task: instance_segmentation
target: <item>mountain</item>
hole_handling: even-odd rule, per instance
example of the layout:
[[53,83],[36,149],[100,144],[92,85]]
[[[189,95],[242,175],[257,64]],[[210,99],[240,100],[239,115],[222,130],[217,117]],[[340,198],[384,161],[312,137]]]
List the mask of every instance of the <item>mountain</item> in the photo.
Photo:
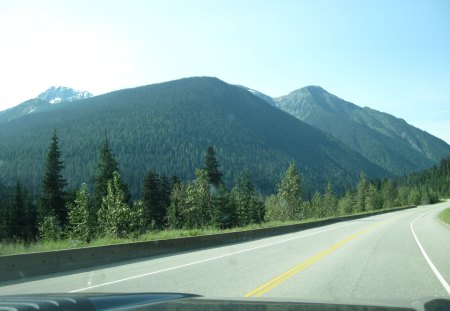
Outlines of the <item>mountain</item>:
[[52,105],[48,102],[40,99],[33,99],[26,101],[21,104],[6,110],[0,112],[0,123],[7,122],[11,121],[11,120],[19,118],[25,115],[33,113],[38,111],[42,111],[47,109]]
[[75,101],[92,97],[93,96],[90,92],[77,90],[70,88],[61,86],[57,87],[53,86],[47,90],[39,95],[38,94],[38,99],[44,100],[52,104],[55,104],[63,102],[68,102]]
[[265,94],[253,89],[240,85],[235,85],[242,88],[250,92],[254,95],[262,99],[270,104],[275,107],[279,108],[279,106],[277,102],[271,97]]
[[287,95],[274,99],[281,109],[312,126],[322,130],[348,146],[372,162],[377,164],[392,173],[398,175],[402,175],[431,167],[450,154],[450,146],[443,141],[421,130],[410,125],[403,120],[388,114],[368,108],[363,108],[332,95],[319,86],[309,86],[294,91]]
[[195,169],[203,165],[203,153],[210,144],[215,146],[219,163],[227,184],[231,185],[239,174],[247,167],[257,187],[265,193],[274,191],[277,183],[291,161],[295,160],[303,175],[305,192],[324,188],[329,180],[339,189],[355,181],[362,169],[369,178],[390,176],[388,172],[371,162],[330,136],[278,109],[243,88],[231,85],[215,78],[200,77],[185,79],[118,91],[78,101],[60,103],[44,113],[26,115],[11,122],[0,124],[0,176],[6,183],[13,184],[19,179],[35,191],[39,191],[48,146],[53,129],[57,130],[63,159],[65,165],[64,176],[68,179],[70,187],[78,187],[83,181],[91,185],[95,172],[99,147],[107,135],[111,147],[119,163],[123,177],[134,195],[138,194],[142,177],[149,168],[168,175],[175,174],[184,180],[193,178]]
[[0,123],[8,122],[12,120],[17,119],[28,114],[46,111],[52,109],[52,105],[64,102],[71,102],[92,97],[93,95],[86,91],[81,91],[66,87],[56,87],[52,86],[44,92],[37,96],[37,98],[28,100],[14,107],[0,112]]

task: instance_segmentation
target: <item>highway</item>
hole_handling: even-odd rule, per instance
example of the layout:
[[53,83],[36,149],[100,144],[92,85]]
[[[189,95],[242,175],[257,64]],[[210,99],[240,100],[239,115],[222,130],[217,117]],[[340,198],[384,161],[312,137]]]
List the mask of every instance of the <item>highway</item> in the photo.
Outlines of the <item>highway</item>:
[[0,294],[80,292],[178,292],[197,294],[209,297],[282,297],[312,301],[412,301],[427,297],[450,297],[450,228],[437,219],[438,212],[450,206],[450,202],[443,203],[328,225],[323,227],[236,244],[137,260],[117,265],[102,266],[94,270],[80,270],[71,274],[55,274],[37,278],[31,278],[26,282],[17,283],[12,282],[0,284]]

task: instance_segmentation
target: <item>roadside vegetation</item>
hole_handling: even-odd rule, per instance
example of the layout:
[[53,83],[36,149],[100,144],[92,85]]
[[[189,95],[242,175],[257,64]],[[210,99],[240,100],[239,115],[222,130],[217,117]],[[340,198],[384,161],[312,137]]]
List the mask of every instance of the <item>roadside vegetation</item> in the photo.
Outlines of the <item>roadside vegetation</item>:
[[279,181],[276,193],[266,196],[262,195],[253,185],[250,174],[247,170],[243,171],[232,187],[227,187],[222,180],[223,174],[219,167],[213,145],[205,151],[203,166],[195,171],[195,180],[185,182],[175,176],[168,177],[151,170],[147,171],[143,180],[140,198],[133,201],[126,184],[122,181],[118,163],[113,156],[106,138],[100,149],[96,173],[92,187],[84,183],[76,191],[66,191],[67,180],[62,176],[63,163],[57,135],[54,131],[48,152],[45,171],[42,181],[42,189],[38,200],[33,200],[31,195],[18,181],[15,187],[0,187],[0,255],[122,243],[133,241],[142,241],[255,229],[388,209],[403,206],[436,203],[441,195],[450,195],[449,176],[450,158],[443,160],[440,165],[424,172],[396,180],[367,180],[364,173],[360,174],[358,183],[354,187],[350,186],[342,193],[336,194],[330,182],[324,192],[305,193],[302,184],[302,175],[295,163],[291,163]]
[[448,208],[446,209],[439,214],[439,219],[440,217],[441,221],[450,226],[450,208]]
[[[313,222],[332,218],[334,217],[326,217],[324,218],[313,218],[301,221],[269,221],[258,224],[252,224],[242,227],[238,227],[226,229],[220,229],[213,227],[201,229],[168,229],[157,231],[152,231],[135,237],[121,238],[116,238],[106,237],[96,238],[89,242],[85,242],[78,240],[61,239],[57,240],[42,240],[31,243],[26,243],[22,241],[18,241],[14,243],[0,243],[0,256],[29,253],[52,251],[77,248],[101,246],[125,243],[140,242],[169,239],[176,238],[191,237],[224,233],[237,232],[282,226]],[[400,208],[393,208],[381,209],[380,212],[387,211],[394,211]],[[356,214],[368,214],[373,211],[364,211]],[[341,215],[344,216],[352,216],[350,215]]]

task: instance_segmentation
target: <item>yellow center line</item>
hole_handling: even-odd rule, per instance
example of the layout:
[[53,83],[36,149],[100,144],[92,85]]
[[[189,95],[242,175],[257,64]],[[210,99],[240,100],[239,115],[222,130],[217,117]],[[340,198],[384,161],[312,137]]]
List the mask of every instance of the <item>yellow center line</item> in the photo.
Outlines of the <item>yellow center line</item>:
[[382,221],[366,228],[350,236],[326,249],[308,259],[285,272],[277,276],[271,280],[255,289],[246,294],[244,297],[259,297],[282,283],[293,276],[322,259],[352,240],[361,235],[384,223],[384,221]]

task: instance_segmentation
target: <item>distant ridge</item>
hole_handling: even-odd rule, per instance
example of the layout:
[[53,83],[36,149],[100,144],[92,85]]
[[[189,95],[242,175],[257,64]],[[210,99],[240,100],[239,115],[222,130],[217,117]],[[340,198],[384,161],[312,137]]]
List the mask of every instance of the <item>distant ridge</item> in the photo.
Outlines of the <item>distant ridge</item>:
[[368,108],[362,108],[354,104],[341,99],[318,86],[308,86],[292,92],[287,95],[273,99],[278,103],[280,108],[301,120],[331,135],[374,163],[397,175],[401,175],[428,168],[436,164],[443,158],[450,155],[450,146],[442,140],[410,125],[403,120],[388,114]]
[[38,95],[38,99],[44,100],[52,104],[56,104],[62,102],[68,102],[75,101],[92,97],[93,95],[86,91],[82,91],[67,87],[59,86],[58,87],[52,86],[44,92]]
[[391,176],[387,171],[372,163],[332,137],[274,107],[245,89],[228,84],[216,78],[201,77],[184,79],[118,91],[74,102],[61,103],[42,113],[29,114],[11,122],[0,124],[0,158],[3,162],[0,174],[8,183],[15,183],[17,177],[24,183],[31,183],[36,192],[40,190],[41,181],[46,151],[52,131],[56,129],[60,139],[65,168],[64,174],[70,183],[70,187],[78,187],[83,181],[91,184],[97,161],[98,149],[107,131],[111,147],[117,158],[124,178],[135,196],[140,190],[140,181],[148,168],[168,175],[176,174],[183,179],[193,178],[195,169],[202,166],[202,155],[207,146],[214,144],[226,183],[231,184],[238,175],[248,168],[256,186],[263,192],[272,192],[291,161],[295,161],[302,172],[305,192],[324,188],[330,180],[338,190],[356,181],[361,171],[365,171],[369,178]]
[[71,102],[89,98],[93,96],[91,93],[61,86],[57,87],[53,86],[48,89],[37,96],[36,98],[28,100],[14,107],[0,112],[0,123],[8,122],[12,120],[20,118],[29,114],[46,111],[46,110],[51,109],[51,105],[67,102]]

